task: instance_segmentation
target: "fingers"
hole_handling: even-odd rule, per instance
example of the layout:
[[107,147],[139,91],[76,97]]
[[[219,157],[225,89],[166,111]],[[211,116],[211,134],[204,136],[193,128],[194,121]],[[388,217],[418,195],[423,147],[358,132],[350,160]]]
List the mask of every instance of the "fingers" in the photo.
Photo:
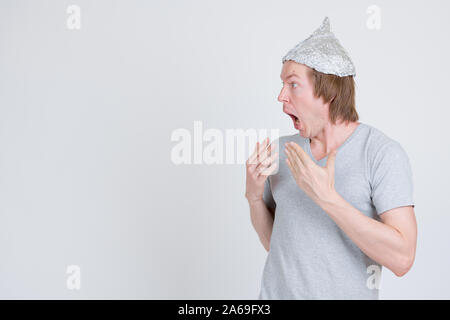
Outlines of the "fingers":
[[[257,177],[263,172],[267,169],[272,167],[274,163],[274,160],[277,159],[278,155],[278,152],[276,152],[269,157],[268,157],[256,167]],[[275,163],[276,165],[276,162]]]
[[291,146],[291,148],[287,147],[285,150],[287,155],[287,159],[288,159],[292,168],[296,170],[296,171],[300,171],[304,169],[304,167],[305,167],[298,154]]
[[[261,147],[260,143],[258,142],[257,141],[254,152],[253,153],[249,158],[247,161],[247,164],[257,164],[258,155],[260,151]],[[264,139],[263,144],[265,141]]]
[[265,153],[266,148],[269,142],[269,138],[265,138],[262,143],[257,142],[255,149],[253,153],[249,158],[246,163],[252,165],[257,165],[267,157]]
[[286,158],[286,162],[289,168],[294,175],[295,176],[297,171],[296,170],[292,164],[290,159],[288,158]]
[[261,151],[259,157],[259,162],[258,164],[262,162],[267,160],[273,153],[274,149],[274,146],[272,142],[266,149],[262,150]]
[[259,163],[265,159],[267,157],[267,153],[266,149],[268,144],[269,144],[269,138],[266,138],[260,146],[260,149],[257,155],[257,163]]
[[257,142],[253,153],[248,159],[247,162],[249,164],[254,164],[256,162],[258,151],[259,153],[259,142]]
[[270,165],[276,158],[278,154],[279,153],[275,153],[267,157],[256,166],[256,170],[260,170],[263,166],[264,167],[270,166]]
[[293,154],[296,155],[296,160],[299,160],[303,165],[307,166],[311,164],[312,160],[303,149],[303,148],[294,142],[288,142],[286,146],[287,149],[292,151]]
[[265,178],[270,175],[274,173],[278,167],[277,163],[275,162],[269,167],[264,169],[259,175],[259,177],[263,177]]

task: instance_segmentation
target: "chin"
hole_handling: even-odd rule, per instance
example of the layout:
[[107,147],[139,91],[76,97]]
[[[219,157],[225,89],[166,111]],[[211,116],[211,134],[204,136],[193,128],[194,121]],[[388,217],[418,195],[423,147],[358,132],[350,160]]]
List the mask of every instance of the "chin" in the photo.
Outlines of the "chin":
[[305,130],[305,128],[300,129],[296,128],[300,135],[301,136],[304,138],[310,138],[308,134]]
[[311,138],[306,134],[302,133],[302,131],[300,130],[298,130],[300,136],[304,138]]

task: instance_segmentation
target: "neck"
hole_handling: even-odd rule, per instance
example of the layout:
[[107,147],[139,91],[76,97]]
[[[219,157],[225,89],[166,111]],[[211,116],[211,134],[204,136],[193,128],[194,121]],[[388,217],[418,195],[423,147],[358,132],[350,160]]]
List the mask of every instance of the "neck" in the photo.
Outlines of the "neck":
[[345,141],[354,131],[360,123],[358,122],[350,122],[346,123],[344,122],[333,124],[329,122],[323,128],[316,136],[310,138],[310,142],[311,148],[313,148],[321,153],[327,154],[331,151],[336,149],[345,142]]

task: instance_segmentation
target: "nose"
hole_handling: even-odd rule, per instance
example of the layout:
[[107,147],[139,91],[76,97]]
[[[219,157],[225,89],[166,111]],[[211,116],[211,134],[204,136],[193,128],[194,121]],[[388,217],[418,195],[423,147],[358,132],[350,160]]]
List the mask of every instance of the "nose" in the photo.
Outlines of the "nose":
[[280,92],[277,99],[278,99],[279,102],[287,102],[287,96],[285,92],[285,88],[284,85]]

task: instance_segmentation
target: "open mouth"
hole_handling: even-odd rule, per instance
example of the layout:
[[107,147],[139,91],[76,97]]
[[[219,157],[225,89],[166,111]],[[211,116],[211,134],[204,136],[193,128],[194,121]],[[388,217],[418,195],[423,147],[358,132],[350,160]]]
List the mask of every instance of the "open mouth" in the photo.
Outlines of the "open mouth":
[[298,117],[292,114],[288,113],[287,113],[291,118],[293,121],[294,127],[299,130],[300,128],[300,121]]

